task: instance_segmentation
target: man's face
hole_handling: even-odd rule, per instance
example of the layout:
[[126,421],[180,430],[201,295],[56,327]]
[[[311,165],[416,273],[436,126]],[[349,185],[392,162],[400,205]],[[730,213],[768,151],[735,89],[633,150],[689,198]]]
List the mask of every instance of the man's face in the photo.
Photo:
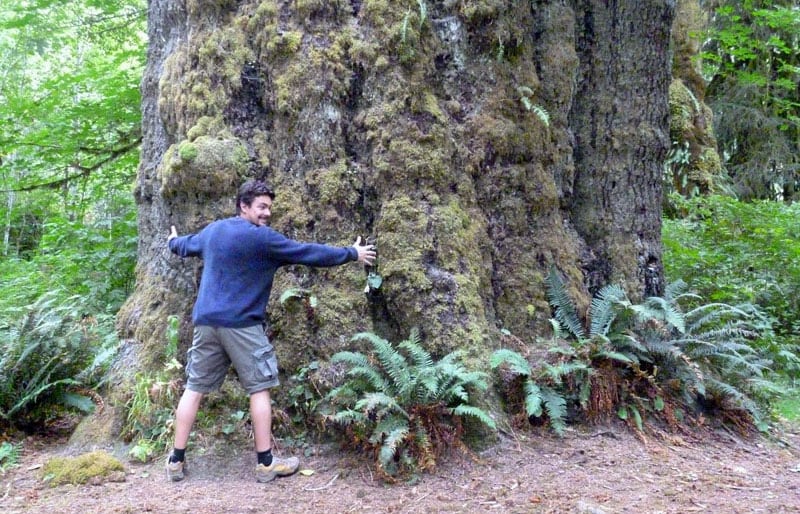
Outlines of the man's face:
[[249,207],[243,203],[240,204],[240,216],[254,224],[260,226],[266,226],[271,216],[272,200],[268,195],[256,196]]

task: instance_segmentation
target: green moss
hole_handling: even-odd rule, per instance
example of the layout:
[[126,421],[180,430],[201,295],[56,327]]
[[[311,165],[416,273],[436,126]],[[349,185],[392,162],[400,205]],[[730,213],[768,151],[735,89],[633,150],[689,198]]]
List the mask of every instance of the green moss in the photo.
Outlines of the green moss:
[[[191,143],[184,141],[177,145],[172,145],[165,154],[159,168],[162,187],[161,192],[167,198],[172,197],[180,192],[200,194],[213,198],[233,194],[246,173],[249,160],[247,149],[240,140],[206,136],[199,136]],[[188,161],[185,156],[192,157]]]
[[289,31],[285,32],[276,33],[269,41],[266,46],[267,53],[274,58],[286,58],[298,52],[302,44],[303,38],[303,33],[299,31]]
[[379,220],[376,227],[376,232],[379,236],[379,243],[383,276],[386,281],[394,281],[401,290],[422,291],[430,290],[431,285],[424,272],[422,265],[423,255],[434,251],[433,240],[428,229],[427,213],[428,205],[412,200],[409,196],[401,195],[384,203],[381,208]]
[[104,451],[95,451],[75,457],[55,457],[46,462],[42,470],[43,479],[47,481],[53,486],[65,484],[85,484],[94,479],[107,478],[115,473],[124,473],[125,469],[121,462]]
[[349,0],[294,0],[293,4],[299,19],[304,20],[314,17],[326,17],[339,22],[350,10]]
[[229,138],[232,136],[225,125],[221,116],[205,116],[200,118],[194,126],[188,130],[187,135],[188,141],[193,141],[202,136],[228,137]]
[[502,0],[470,0],[472,1],[462,3],[460,10],[462,16],[472,23],[481,23],[489,19],[498,17],[505,8],[506,1]]
[[198,154],[198,150],[196,145],[188,141],[184,141],[179,144],[178,149],[178,155],[181,161],[187,162],[187,163],[192,161],[196,158]]
[[359,193],[352,183],[351,179],[353,174],[348,167],[346,160],[341,159],[331,167],[314,170],[307,178],[308,185],[315,189],[320,203],[329,206],[341,206],[346,207],[354,205],[359,200]]

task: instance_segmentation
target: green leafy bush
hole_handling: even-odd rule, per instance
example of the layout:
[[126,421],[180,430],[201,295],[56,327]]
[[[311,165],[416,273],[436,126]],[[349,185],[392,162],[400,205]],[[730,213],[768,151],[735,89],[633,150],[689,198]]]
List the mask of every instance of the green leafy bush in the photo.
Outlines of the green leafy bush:
[[688,200],[675,196],[671,199],[676,205],[680,218],[664,219],[662,237],[664,245],[664,260],[667,279],[671,281],[684,280],[700,295],[713,301],[733,304],[748,303],[756,305],[769,316],[775,336],[759,340],[755,343],[770,355],[776,371],[795,378],[800,376],[800,364],[794,356],[798,353],[797,339],[800,334],[800,229],[797,221],[800,217],[800,205],[765,201],[744,203],[731,198],[719,196],[701,197]]
[[421,346],[417,332],[413,330],[408,339],[398,344],[396,348],[389,342],[371,333],[361,333],[354,336],[354,340],[363,339],[372,344],[374,351],[372,355],[346,351],[335,354],[330,362],[348,365],[347,380],[341,385],[333,389],[326,397],[334,410],[326,418],[347,428],[348,443],[377,452],[378,468],[387,478],[418,470],[430,470],[435,467],[437,458],[447,448],[463,445],[464,428],[462,422],[465,417],[474,419],[492,429],[496,428],[493,419],[484,411],[471,403],[470,390],[486,390],[485,373],[467,370],[459,360],[462,354],[454,351],[437,361]]

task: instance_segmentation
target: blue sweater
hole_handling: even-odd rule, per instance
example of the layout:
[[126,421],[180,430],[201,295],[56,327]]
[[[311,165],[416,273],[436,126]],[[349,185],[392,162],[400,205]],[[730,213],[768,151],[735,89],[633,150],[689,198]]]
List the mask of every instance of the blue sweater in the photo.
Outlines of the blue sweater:
[[283,265],[298,264],[321,267],[329,267],[356,260],[358,256],[355,247],[335,247],[321,244],[301,243],[290,239],[270,228],[256,225],[241,217],[234,217],[212,222],[198,233],[174,238],[169,241],[169,250],[182,257],[200,257],[204,263],[199,289],[192,316],[193,324],[237,328],[262,324],[266,317],[266,310],[276,270]]

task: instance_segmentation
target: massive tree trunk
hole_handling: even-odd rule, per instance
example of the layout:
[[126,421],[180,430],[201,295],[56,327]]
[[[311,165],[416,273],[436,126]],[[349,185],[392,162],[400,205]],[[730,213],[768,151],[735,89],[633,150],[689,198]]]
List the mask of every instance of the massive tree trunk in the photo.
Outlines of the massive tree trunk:
[[[394,339],[419,326],[424,343],[437,354],[461,347],[484,358],[504,328],[530,343],[549,327],[545,280],[552,266],[564,276],[579,303],[586,306],[591,290],[609,282],[621,283],[634,297],[661,293],[660,213],[662,164],[668,145],[669,32],[675,3],[663,0],[575,0],[571,1],[266,0],[150,0],[150,55],[143,83],[144,143],[136,190],[139,213],[140,240],[136,290],[119,315],[119,327],[143,367],[158,365],[168,315],[181,317],[183,346],[189,343],[190,315],[200,263],[170,255],[164,243],[171,223],[182,233],[195,231],[217,217],[234,214],[235,187],[246,177],[265,178],[277,191],[272,226],[296,239],[346,245],[359,234],[376,238],[382,287],[365,296],[365,271],[355,264],[329,269],[289,268],[277,275],[269,314],[282,365],[290,373],[311,358],[324,357],[347,346],[351,335],[367,329]],[[276,301],[288,288],[305,288],[319,301],[313,312]]]

